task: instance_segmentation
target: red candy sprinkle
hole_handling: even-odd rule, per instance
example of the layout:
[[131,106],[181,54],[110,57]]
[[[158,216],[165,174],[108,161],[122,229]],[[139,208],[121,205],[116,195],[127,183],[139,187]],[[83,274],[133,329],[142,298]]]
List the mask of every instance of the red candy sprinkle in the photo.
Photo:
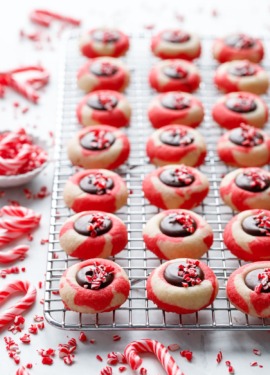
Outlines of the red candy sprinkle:
[[119,372],[121,373],[126,371],[128,369],[124,366],[120,366],[122,367],[119,367]]
[[121,336],[117,335],[114,335],[113,337],[113,341],[117,341],[121,340]]
[[262,189],[264,189],[269,179],[267,175],[264,173],[251,170],[250,171],[244,172],[244,176],[248,177],[250,180],[250,186],[253,187],[258,187]]
[[84,332],[80,332],[79,340],[82,342],[86,342],[87,341],[87,337]]
[[180,355],[185,358],[190,362],[192,359],[193,353],[191,351],[187,350],[184,350],[180,352]]
[[222,361],[223,355],[221,351],[219,351],[216,358],[216,362],[219,363]]
[[190,215],[183,212],[182,212],[178,214],[174,214],[172,217],[171,222],[177,222],[182,225],[183,228],[191,234],[195,232],[195,222],[193,218]]
[[50,357],[42,357],[42,364],[47,365],[52,365],[53,363],[53,359]]
[[102,150],[107,148],[110,147],[110,142],[107,138],[107,131],[100,129],[95,129],[97,130],[92,130],[88,133],[91,134],[91,139],[90,146],[95,149],[100,150],[100,149]]
[[31,369],[33,367],[32,363],[28,363],[27,365],[26,363],[26,368]]
[[103,361],[102,357],[100,355],[96,355],[96,359],[100,361],[101,363]]
[[140,375],[147,375],[147,369],[142,367],[140,370]]

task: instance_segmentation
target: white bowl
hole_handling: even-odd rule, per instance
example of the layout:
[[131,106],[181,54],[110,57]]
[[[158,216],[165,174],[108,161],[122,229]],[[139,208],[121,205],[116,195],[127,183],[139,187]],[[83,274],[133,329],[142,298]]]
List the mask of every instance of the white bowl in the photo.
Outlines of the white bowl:
[[[33,170],[23,174],[6,176],[7,175],[0,175],[0,188],[4,188],[20,186],[25,184],[29,182],[34,178],[48,165],[49,161],[47,160],[46,162],[45,162],[39,167]],[[48,141],[45,140],[29,132],[26,133],[31,136],[34,144],[39,146],[45,150],[48,154]],[[49,159],[49,153],[48,155],[48,159]]]

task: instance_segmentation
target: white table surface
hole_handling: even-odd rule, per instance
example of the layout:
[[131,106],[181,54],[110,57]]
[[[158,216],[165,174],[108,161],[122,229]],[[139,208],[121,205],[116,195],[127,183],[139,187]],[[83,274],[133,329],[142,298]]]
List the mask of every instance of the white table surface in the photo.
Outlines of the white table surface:
[[[2,6],[0,14],[0,45],[1,49],[0,70],[9,69],[24,64],[34,64],[41,62],[51,73],[51,80],[41,97],[40,104],[35,106],[8,90],[5,99],[0,101],[0,109],[1,129],[7,129],[23,126],[29,129],[36,128],[45,136],[55,129],[56,115],[58,53],[60,40],[56,36],[59,25],[48,31],[54,42],[37,51],[32,42],[19,39],[19,30],[32,31],[36,28],[28,20],[29,12],[34,8],[45,8],[83,19],[83,28],[101,25],[116,26],[126,31],[142,30],[145,25],[154,24],[157,30],[167,26],[178,25],[203,35],[222,35],[231,31],[240,31],[249,32],[255,35],[269,35],[270,27],[270,1],[255,1],[197,1],[163,0],[147,1],[139,0],[135,1],[101,0],[95,2],[82,0],[58,2],[51,0],[7,0]],[[126,345],[131,341],[142,338],[152,338],[160,341],[164,344],[178,343],[183,348],[193,351],[193,359],[190,364],[176,352],[172,354],[185,374],[212,375],[229,373],[224,360],[230,360],[237,374],[256,374],[265,375],[270,373],[270,332],[195,332],[137,331],[119,332],[122,339],[114,343],[112,337],[117,332],[87,332],[87,338],[96,340],[95,345],[79,342],[74,364],[70,367],[66,365],[56,355],[53,366],[42,365],[37,349],[50,347],[56,349],[59,343],[65,343],[71,337],[78,338],[79,333],[58,330],[45,323],[45,329],[34,336],[30,345],[19,344],[20,333],[14,336],[5,329],[0,332],[0,375],[14,375],[18,366],[9,358],[5,349],[4,336],[12,336],[21,348],[21,365],[32,362],[33,368],[28,371],[32,374],[58,374],[63,371],[67,374],[98,375],[106,360],[101,363],[94,357],[98,354],[105,359],[107,354],[112,351],[123,351]],[[40,200],[26,200],[22,188],[6,190],[6,194],[0,201],[1,205],[7,204],[9,199],[14,199],[42,214],[42,220],[39,229],[34,232],[34,241],[29,243],[31,247],[26,260],[13,264],[27,269],[18,275],[8,275],[6,279],[0,279],[0,288],[6,283],[17,278],[30,280],[38,289],[38,298],[33,308],[25,314],[26,321],[25,328],[29,328],[35,314],[42,315],[42,306],[39,301],[43,298],[43,290],[38,288],[38,282],[44,279],[47,251],[46,245],[40,245],[40,239],[48,238],[49,222],[50,197]],[[36,192],[43,184],[51,190],[53,168],[51,164],[38,178],[27,187]],[[145,355],[143,366],[148,369],[148,375],[163,375],[164,371],[152,355]],[[223,353],[224,359],[221,364],[216,365],[216,354],[220,349]],[[253,347],[262,351],[261,357],[256,357],[252,352]],[[23,116],[19,110],[27,105],[31,109]],[[256,361],[264,367],[250,367],[251,361]],[[20,102],[20,108],[14,112],[13,101]],[[175,14],[183,16],[182,22],[176,19]],[[114,367],[113,374],[119,374],[118,367]],[[125,374],[136,374],[128,368]],[[18,243],[28,243],[27,239],[23,239]],[[14,302],[14,298],[0,310]],[[213,17],[213,12],[217,11],[217,16]]]

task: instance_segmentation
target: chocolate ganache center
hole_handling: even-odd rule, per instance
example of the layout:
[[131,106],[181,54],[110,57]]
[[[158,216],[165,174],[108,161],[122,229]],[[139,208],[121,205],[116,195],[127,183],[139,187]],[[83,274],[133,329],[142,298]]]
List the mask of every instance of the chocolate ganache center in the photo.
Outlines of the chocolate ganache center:
[[79,185],[81,189],[89,194],[98,195],[103,195],[107,193],[107,190],[112,190],[114,186],[114,184],[113,179],[110,178],[101,173],[93,173],[86,176],[80,180]]
[[163,183],[169,186],[178,188],[185,187],[191,185],[194,181],[195,180],[194,176],[191,171],[187,167],[183,166],[179,166],[179,168],[168,168],[164,169],[162,173],[160,173],[159,178]]
[[117,66],[112,64],[109,62],[103,62],[97,61],[90,65],[90,71],[94,74],[98,76],[106,77],[110,77],[117,73],[118,69],[118,67]]
[[168,93],[164,95],[163,95],[161,99],[161,104],[166,108],[173,110],[183,110],[188,108],[191,106],[190,99],[179,93]]
[[98,290],[104,288],[110,284],[111,284],[114,278],[113,272],[110,268],[103,265],[98,265],[94,264],[94,265],[85,266],[78,271],[76,275],[76,280],[79,285],[86,289]]
[[96,110],[107,111],[111,111],[117,106],[118,102],[118,100],[116,96],[109,94],[96,94],[94,93],[88,98],[87,105],[92,108]]
[[86,214],[84,215],[79,217],[74,223],[74,228],[76,232],[82,235],[86,236],[95,237],[100,236],[108,232],[112,227],[112,220],[108,217],[110,216],[99,214]]
[[257,105],[254,99],[246,96],[241,95],[243,94],[238,94],[240,95],[233,97],[229,97],[224,103],[227,108],[234,112],[241,113],[248,113],[256,110],[257,106]]
[[204,279],[204,274],[199,265],[199,261],[188,260],[185,262],[174,262],[170,264],[165,268],[164,275],[165,280],[170,284],[179,287],[186,287],[184,288],[190,287],[201,284]]
[[92,37],[95,41],[105,43],[114,43],[118,41],[120,37],[120,35],[118,31],[114,30],[94,30],[92,33]]
[[255,75],[256,71],[254,67],[250,62],[246,61],[239,61],[231,66],[228,72],[233,75],[235,76],[242,77],[252,76]]
[[235,34],[228,36],[225,40],[225,44],[231,47],[238,49],[248,49],[253,47],[255,43],[255,39],[247,35],[243,34],[239,33],[241,34]]
[[84,148],[88,150],[97,151],[99,151],[107,149],[112,146],[112,145],[115,141],[115,136],[110,132],[101,129],[99,130],[94,130],[90,131],[86,134],[80,139],[80,145]]
[[243,230],[248,234],[252,236],[260,236],[258,237],[266,236],[270,236],[270,217],[265,215],[263,211],[258,214],[254,216],[249,216],[243,220],[242,225]]
[[235,179],[235,184],[240,188],[244,190],[257,193],[257,192],[261,192],[266,190],[270,185],[270,180],[268,176],[265,173],[261,172],[254,171],[250,170],[252,171],[247,171],[243,173],[238,174]]
[[181,30],[167,30],[162,33],[162,39],[168,42],[173,43],[182,43],[186,42],[190,40],[190,34],[187,33]]
[[245,147],[254,147],[259,145],[263,143],[264,142],[264,138],[262,134],[258,132],[255,128],[244,124],[242,124],[241,127],[233,129],[230,133],[229,137],[230,141],[237,145],[239,145]]
[[249,272],[246,276],[245,281],[246,284],[248,288],[254,291],[259,294],[260,293],[269,293],[270,291],[270,268],[262,269],[264,268],[260,268]]
[[183,212],[179,212],[181,213],[173,213],[166,216],[161,220],[160,225],[160,229],[162,233],[170,237],[186,237],[192,235],[195,231],[197,227],[197,225],[194,219],[189,215]]
[[165,66],[163,69],[164,74],[169,77],[175,79],[183,79],[187,77],[188,76],[188,72],[182,65],[178,64],[172,64]]
[[185,147],[193,143],[194,141],[194,137],[187,131],[183,129],[168,129],[170,130],[165,130],[161,132],[159,137],[162,143],[166,144],[170,146],[179,147]]

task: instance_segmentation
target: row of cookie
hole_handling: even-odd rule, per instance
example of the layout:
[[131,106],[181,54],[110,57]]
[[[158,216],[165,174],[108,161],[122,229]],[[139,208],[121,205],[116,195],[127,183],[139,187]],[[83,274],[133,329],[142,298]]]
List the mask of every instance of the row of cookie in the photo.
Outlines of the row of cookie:
[[[188,60],[192,60],[198,58],[201,54],[201,44],[199,38],[195,35],[180,29],[166,29],[153,36],[151,42],[151,49],[154,55],[163,59],[178,58]],[[80,44],[80,50],[83,55],[89,58],[104,56],[118,57],[123,55],[128,51],[130,42],[128,36],[120,30],[107,28],[97,28],[90,30],[81,37]],[[246,59],[252,62],[257,63],[263,59],[264,53],[264,48],[261,40],[242,33],[234,33],[223,38],[219,38],[214,41],[213,48],[213,57],[221,63],[234,60]]]

